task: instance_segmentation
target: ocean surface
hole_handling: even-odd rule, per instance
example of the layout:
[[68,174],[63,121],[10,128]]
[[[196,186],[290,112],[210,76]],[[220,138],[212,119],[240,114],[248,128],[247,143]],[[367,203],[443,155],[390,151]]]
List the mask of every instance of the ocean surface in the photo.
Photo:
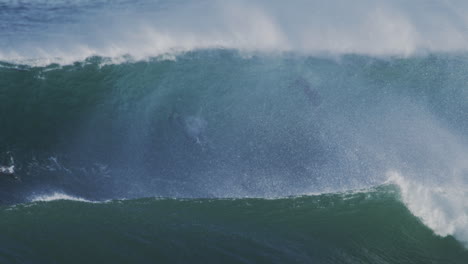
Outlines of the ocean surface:
[[468,2],[428,0],[295,1],[139,0],[0,0],[0,263],[442,263],[468,263]]

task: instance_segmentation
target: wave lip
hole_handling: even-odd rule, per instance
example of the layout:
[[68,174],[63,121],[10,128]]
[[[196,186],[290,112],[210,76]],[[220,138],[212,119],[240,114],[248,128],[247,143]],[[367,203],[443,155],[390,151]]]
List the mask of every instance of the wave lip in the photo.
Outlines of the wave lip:
[[396,184],[400,188],[403,201],[411,212],[420,219],[426,226],[430,228],[438,235],[444,237],[449,236],[453,236],[466,245],[468,245],[468,193],[462,188],[458,188],[458,186],[445,186],[429,187],[419,183],[415,183],[410,180],[405,179],[403,176],[396,172],[389,172],[389,182]]

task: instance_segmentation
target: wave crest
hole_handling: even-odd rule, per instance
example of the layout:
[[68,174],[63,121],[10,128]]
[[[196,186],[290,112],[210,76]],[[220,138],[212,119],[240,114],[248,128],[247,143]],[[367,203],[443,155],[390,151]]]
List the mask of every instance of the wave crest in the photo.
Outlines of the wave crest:
[[[157,3],[141,0],[132,5],[95,5],[77,4],[68,8],[61,6],[60,11],[50,8],[34,12],[26,8],[27,16],[53,16],[50,21],[29,25],[24,29],[15,24],[2,34],[6,36],[0,43],[0,60],[39,65],[54,63],[68,64],[92,56],[115,58],[130,57],[137,60],[201,49],[233,49],[245,52],[295,52],[303,54],[361,54],[377,56],[410,56],[428,52],[466,52],[468,45],[467,20],[468,5],[453,1],[438,2],[432,1],[416,1],[409,3],[394,1],[362,1],[358,4],[345,1],[297,1],[287,4],[281,1],[203,1],[182,1],[175,3],[161,1]],[[55,17],[51,12],[60,12]],[[419,12],[423,6],[425,12]],[[71,17],[66,19],[59,15]]]
[[429,187],[424,185],[419,182],[415,183],[405,178],[397,172],[389,172],[389,181],[399,186],[403,200],[411,212],[416,216],[420,218],[423,223],[434,231],[437,235],[442,236],[452,235],[468,246],[468,194],[466,186],[445,186]]

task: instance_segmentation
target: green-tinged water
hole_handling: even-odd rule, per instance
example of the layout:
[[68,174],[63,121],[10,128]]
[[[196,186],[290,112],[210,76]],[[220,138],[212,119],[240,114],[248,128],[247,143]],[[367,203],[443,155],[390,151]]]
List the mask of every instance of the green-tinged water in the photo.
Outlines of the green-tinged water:
[[468,108],[466,90],[468,63],[458,57],[444,54],[404,59],[379,59],[365,56],[345,55],[340,60],[293,55],[243,57],[234,50],[206,50],[184,53],[172,60],[152,59],[145,61],[111,64],[108,58],[94,57],[73,65],[38,67],[22,66],[3,63],[0,70],[0,166],[15,166],[17,180],[7,177],[0,178],[0,202],[25,202],[33,195],[58,191],[91,199],[137,198],[154,196],[191,198],[268,197],[299,195],[310,192],[337,191],[373,186],[385,182],[387,170],[396,170],[433,179],[442,179],[440,175],[449,174],[457,159],[463,160]]
[[[0,202],[0,263],[356,263],[468,263],[466,208],[466,143],[467,80],[468,64],[463,56],[440,54],[422,57],[381,59],[356,55],[342,56],[339,60],[290,54],[244,57],[236,51],[215,49],[184,53],[171,60],[159,58],[113,64],[106,58],[94,57],[72,65],[37,67],[4,63],[0,65]],[[373,189],[390,179],[397,186]],[[371,187],[370,191],[351,194],[346,191]],[[300,196],[308,193],[332,193],[315,196]],[[83,201],[56,199],[78,197]]]
[[438,237],[407,210],[399,200],[397,190],[392,186],[384,186],[376,189],[357,193],[333,194],[275,199],[156,199],[152,198],[94,203],[66,200],[45,201],[0,208],[0,263],[334,263],[423,263],[468,263],[468,251],[452,237]]

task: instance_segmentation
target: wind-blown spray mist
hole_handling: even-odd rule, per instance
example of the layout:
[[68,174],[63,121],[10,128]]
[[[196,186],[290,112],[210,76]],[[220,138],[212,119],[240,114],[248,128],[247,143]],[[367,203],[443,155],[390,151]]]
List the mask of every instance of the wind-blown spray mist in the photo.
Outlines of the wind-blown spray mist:
[[[2,32],[0,59],[4,61],[16,61],[43,65],[49,63],[71,63],[96,55],[117,59],[127,55],[136,60],[199,49],[224,48],[241,50],[245,52],[296,52],[308,54],[347,54],[352,53],[384,56],[388,55],[407,56],[431,52],[466,52],[468,37],[466,32],[468,5],[459,1],[414,1],[410,3],[403,1],[360,1],[351,3],[347,1],[296,1],[287,4],[282,1],[217,1],[212,0],[203,2],[183,1],[168,2],[162,1],[120,1],[108,6],[104,1],[91,2],[79,1],[71,6],[62,1],[13,3],[3,10],[2,22],[5,28],[15,28],[14,34],[10,31]],[[21,5],[20,13],[27,17],[37,15],[38,22],[19,23],[10,18],[18,12],[14,5]]]

